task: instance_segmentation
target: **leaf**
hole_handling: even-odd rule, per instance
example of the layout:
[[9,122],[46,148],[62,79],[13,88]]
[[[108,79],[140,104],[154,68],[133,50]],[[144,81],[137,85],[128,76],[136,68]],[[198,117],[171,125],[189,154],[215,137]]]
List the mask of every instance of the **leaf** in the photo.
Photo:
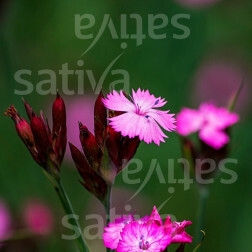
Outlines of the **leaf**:
[[238,89],[233,95],[230,100],[228,104],[228,109],[231,111],[235,110],[234,109],[240,94],[243,88],[244,84],[244,78],[241,83],[239,88]]
[[205,238],[205,233],[202,229],[201,231],[203,235],[201,242],[197,245],[193,251],[194,252],[198,251],[198,250],[202,244]]

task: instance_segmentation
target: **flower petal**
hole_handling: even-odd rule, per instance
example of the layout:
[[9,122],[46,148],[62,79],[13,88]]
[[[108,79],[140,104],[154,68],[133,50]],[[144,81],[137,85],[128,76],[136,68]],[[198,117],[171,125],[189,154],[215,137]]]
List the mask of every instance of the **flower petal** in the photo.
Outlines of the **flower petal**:
[[140,107],[142,111],[146,112],[147,111],[152,108],[157,107],[161,107],[165,105],[167,103],[161,97],[157,98],[153,95],[150,95],[149,90],[142,90],[139,88],[136,93],[132,88],[133,99],[134,103]]
[[114,89],[113,92],[107,95],[107,98],[103,98],[102,100],[105,106],[106,107],[111,110],[118,111],[125,111],[123,112],[133,111],[135,110],[135,106],[132,102],[127,99],[121,90],[119,95]]
[[156,207],[155,205],[153,208],[153,210],[148,220],[150,223],[153,222],[157,224],[158,225],[162,226],[163,224],[162,220],[160,216]]
[[[125,226],[121,234],[122,239],[120,240],[116,251],[119,252],[129,252],[127,251],[136,252],[140,252],[144,250],[152,252],[159,252],[164,250],[171,242],[171,237],[166,235],[166,234],[163,228],[155,224],[141,224],[137,222],[131,222]],[[139,247],[141,243],[147,243],[147,248],[143,249]]]
[[164,227],[165,230],[168,236],[169,234],[172,238],[172,243],[191,243],[193,238],[188,234],[186,233],[185,228],[193,223],[190,221],[176,222],[172,222],[170,216],[168,216],[165,222]]
[[109,226],[104,228],[105,232],[104,231],[103,237],[104,245],[109,248],[112,249],[116,249],[121,238],[121,233],[123,229],[126,224],[127,223],[134,220],[133,216],[129,215],[130,216],[122,216],[121,218],[117,218],[113,223],[109,223],[108,225]]
[[229,141],[229,136],[224,131],[218,130],[213,129],[215,128],[209,127],[205,127],[199,131],[199,138],[207,144],[213,148],[217,150],[225,146]]
[[175,122],[177,121],[172,117],[176,114],[168,114],[169,111],[163,111],[154,109],[150,109],[147,115],[155,119],[156,122],[162,127],[166,130],[168,131],[172,131],[176,129]]
[[110,124],[115,131],[120,132],[123,136],[127,136],[131,138],[132,138],[138,135],[140,140],[144,140],[148,144],[152,142],[152,141],[158,145],[161,143],[159,142],[164,142],[164,138],[167,138],[153,118],[137,115],[138,114],[131,112],[129,112],[109,119],[110,120]]
[[239,116],[235,113],[230,112],[227,108],[219,108],[212,104],[206,103],[202,103],[199,109],[199,110],[204,116],[205,120],[210,127],[210,124],[212,128],[220,129],[221,130],[225,129],[230,126],[238,122],[239,120]]
[[203,123],[204,118],[202,115],[202,113],[196,110],[187,108],[185,108],[181,110],[181,111],[177,116],[177,132],[181,135],[186,136],[190,134],[198,131],[201,127]]

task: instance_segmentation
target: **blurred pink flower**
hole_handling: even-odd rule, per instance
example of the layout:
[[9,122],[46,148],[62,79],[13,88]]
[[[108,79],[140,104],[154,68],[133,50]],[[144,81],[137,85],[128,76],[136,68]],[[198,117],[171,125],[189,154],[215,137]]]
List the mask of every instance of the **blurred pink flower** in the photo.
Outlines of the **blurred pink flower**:
[[[1,200],[0,201],[0,240],[3,240],[7,238],[8,237],[11,225],[11,217],[8,209],[5,203]],[[1,248],[1,243],[0,246]]]
[[46,235],[51,233],[53,229],[53,215],[51,209],[44,203],[40,201],[36,200],[31,200],[26,204],[24,212],[24,217],[26,226],[35,234],[42,235]]
[[229,137],[225,130],[229,127],[238,122],[239,116],[235,113],[229,112],[229,110],[225,108],[220,108],[208,103],[204,103],[200,105],[198,110],[191,109],[187,108],[183,108],[177,116],[177,132],[181,135],[186,136],[192,133],[199,131],[199,138],[207,144],[213,148],[217,150],[225,146],[229,141]]
[[248,75],[242,67],[235,63],[231,62],[227,60],[208,60],[202,64],[197,72],[196,77],[194,81],[196,84],[192,99],[194,103],[196,101],[200,103],[209,100],[214,101],[220,106],[226,106],[234,93],[237,91],[243,79],[245,84],[243,87],[236,105],[237,110],[240,111],[245,109],[250,101],[249,95],[250,91],[248,85],[246,85],[249,81]]
[[220,2],[220,0],[174,0],[183,6],[191,8],[205,8],[210,6],[218,2]]
[[122,114],[111,118],[109,118],[110,124],[116,132],[120,132],[123,136],[127,136],[131,138],[138,136],[140,140],[144,140],[147,144],[153,142],[160,146],[160,142],[164,142],[164,138],[168,138],[161,129],[160,126],[166,130],[171,132],[171,131],[175,130],[175,119],[173,118],[174,114],[168,114],[169,110],[167,111],[163,111],[155,109],[156,108],[163,107],[167,102],[160,97],[157,98],[149,93],[149,90],[144,91],[139,88],[136,93],[133,89],[132,92],[132,96],[130,96],[132,101],[129,100],[121,90],[119,95],[115,90],[112,93],[108,94],[107,99],[103,99],[104,105],[110,110],[126,112]]

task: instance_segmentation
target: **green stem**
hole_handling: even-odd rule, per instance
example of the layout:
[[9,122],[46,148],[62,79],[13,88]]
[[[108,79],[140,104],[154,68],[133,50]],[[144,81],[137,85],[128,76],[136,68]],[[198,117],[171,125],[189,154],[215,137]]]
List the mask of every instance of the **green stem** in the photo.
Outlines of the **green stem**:
[[[111,202],[112,186],[108,186],[108,191],[107,196],[104,203],[105,208],[106,212],[106,226],[108,226],[108,224],[110,221],[110,216]],[[106,250],[107,252],[111,252],[112,250],[110,248],[106,248]]]
[[[206,207],[206,203],[208,198],[209,192],[207,188],[205,187],[201,187],[203,188],[199,188],[199,202],[198,215],[196,228],[195,239],[196,244],[200,243],[202,239],[202,234],[200,231],[204,229]],[[198,252],[202,251],[201,250],[201,246],[198,250]]]
[[77,241],[78,247],[80,252],[88,252],[90,251],[86,243],[81,230],[80,225],[78,221],[75,217],[76,216],[70,201],[63,186],[63,185],[60,180],[57,180],[56,182],[57,184],[55,188],[56,192],[58,195],[62,205],[67,215],[71,215],[73,218],[70,219],[71,224],[77,227],[78,229],[79,235],[77,239]]

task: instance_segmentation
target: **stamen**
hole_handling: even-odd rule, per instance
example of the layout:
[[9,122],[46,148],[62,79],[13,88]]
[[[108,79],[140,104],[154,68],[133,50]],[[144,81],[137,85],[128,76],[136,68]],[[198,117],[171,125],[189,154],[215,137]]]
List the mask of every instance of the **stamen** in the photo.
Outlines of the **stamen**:
[[148,250],[148,249],[150,246],[148,241],[145,241],[144,236],[143,234],[140,238],[141,241],[139,243],[139,248],[142,250]]
[[131,95],[130,93],[129,96],[131,99],[134,104],[135,102],[132,96]]

